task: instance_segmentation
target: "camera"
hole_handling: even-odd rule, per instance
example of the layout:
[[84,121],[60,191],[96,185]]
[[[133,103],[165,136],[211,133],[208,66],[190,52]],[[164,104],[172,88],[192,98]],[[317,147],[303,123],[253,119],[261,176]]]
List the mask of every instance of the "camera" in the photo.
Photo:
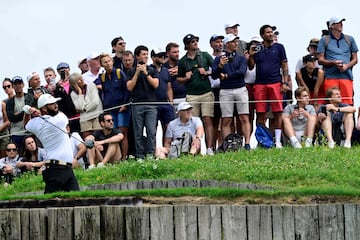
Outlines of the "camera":
[[258,44],[254,47],[254,51],[257,52],[259,52],[263,50],[264,49],[264,45],[262,44]]
[[228,62],[231,63],[234,61],[234,57],[231,55],[229,56],[228,57]]
[[146,63],[142,61],[140,61],[139,60],[138,64],[142,65]]
[[60,77],[63,81],[66,77],[65,70],[61,70],[63,71],[60,71]]

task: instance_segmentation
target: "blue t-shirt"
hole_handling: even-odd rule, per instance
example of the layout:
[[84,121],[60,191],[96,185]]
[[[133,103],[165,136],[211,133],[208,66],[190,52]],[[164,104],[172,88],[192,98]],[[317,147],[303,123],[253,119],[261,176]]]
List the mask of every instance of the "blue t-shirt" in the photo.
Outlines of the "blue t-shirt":
[[[344,34],[341,34],[339,41],[330,33],[329,37],[322,37],[318,45],[317,52],[323,54],[325,59],[330,61],[337,60],[342,60],[344,64],[350,63],[351,55],[354,52],[358,52],[358,48],[354,39],[352,36],[347,35],[349,40],[350,44],[345,40]],[[335,66],[324,66],[325,78],[342,79],[348,79],[353,80],[352,68],[348,69],[344,72],[340,72],[340,70]],[[328,40],[327,48],[325,45]]]
[[[161,69],[159,72],[159,85],[157,89],[156,87],[156,96],[158,101],[168,101],[168,96],[167,87],[169,82],[171,82],[170,76],[169,72],[167,68],[161,67]],[[153,65],[149,65],[151,66],[156,69],[157,68]]]
[[255,54],[254,58],[256,66],[256,77],[255,84],[268,84],[272,83],[281,82],[282,78],[280,71],[282,66],[282,62],[287,61],[285,49],[283,45],[278,43],[273,43],[272,45],[263,49]]

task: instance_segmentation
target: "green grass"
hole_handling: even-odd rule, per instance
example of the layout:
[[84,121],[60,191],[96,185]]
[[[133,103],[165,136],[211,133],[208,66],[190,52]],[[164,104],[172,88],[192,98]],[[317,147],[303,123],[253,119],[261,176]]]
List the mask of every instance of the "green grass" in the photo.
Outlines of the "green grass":
[[[251,151],[243,151],[231,153],[219,154],[212,156],[183,157],[175,160],[147,161],[140,163],[133,161],[124,162],[120,164],[90,171],[74,170],[78,180],[81,186],[117,182],[124,182],[145,179],[187,179],[208,180],[229,181],[243,183],[250,183],[267,186],[271,186],[277,189],[268,191],[210,188],[212,189],[197,189],[193,188],[175,189],[138,190],[134,191],[88,191],[32,196],[25,196],[29,198],[76,197],[125,196],[201,196],[213,198],[235,198],[243,196],[265,197],[269,198],[288,197],[296,197],[318,195],[343,196],[354,198],[360,197],[360,147],[355,146],[351,149],[338,148],[330,149],[323,147],[316,147],[308,149],[294,149],[290,148],[278,149],[259,149]],[[8,199],[25,198],[19,193],[38,191],[43,191],[44,187],[41,176],[35,176],[28,174],[19,178],[8,188],[0,187],[0,199]]]

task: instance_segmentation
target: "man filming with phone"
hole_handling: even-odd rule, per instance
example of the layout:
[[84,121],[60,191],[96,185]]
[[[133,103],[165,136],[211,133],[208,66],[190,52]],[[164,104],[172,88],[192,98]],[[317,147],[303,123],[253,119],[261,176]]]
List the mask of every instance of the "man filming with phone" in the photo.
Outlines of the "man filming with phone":
[[212,68],[212,78],[220,78],[220,94],[219,92],[220,105],[222,116],[222,137],[223,139],[231,133],[231,124],[233,120],[234,104],[235,103],[241,124],[241,129],[245,139],[245,149],[250,151],[250,142],[251,128],[249,120],[249,103],[248,105],[249,98],[247,88],[246,88],[244,79],[247,69],[247,59],[243,56],[239,55],[236,51],[238,48],[238,37],[232,34],[227,34],[223,40],[225,47],[225,54],[215,58]]
[[60,97],[61,99],[62,100],[58,101],[59,110],[63,112],[69,119],[69,121],[70,129],[75,132],[80,132],[80,124],[79,119],[80,115],[76,110],[70,95],[71,90],[69,80],[68,80],[70,73],[70,67],[68,63],[62,62],[57,65],[57,71],[60,76],[60,80],[56,83],[56,87],[54,91],[54,96],[56,97]]

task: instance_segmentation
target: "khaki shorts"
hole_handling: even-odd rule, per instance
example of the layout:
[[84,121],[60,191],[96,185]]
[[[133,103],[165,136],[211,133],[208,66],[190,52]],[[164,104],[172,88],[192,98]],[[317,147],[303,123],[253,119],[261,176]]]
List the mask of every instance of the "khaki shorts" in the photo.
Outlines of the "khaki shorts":
[[80,124],[81,132],[90,131],[98,130],[101,129],[101,125],[100,124],[97,117],[89,120],[88,120],[80,122]]
[[213,117],[214,115],[214,95],[212,91],[209,92],[201,95],[187,95],[186,98],[187,102],[189,102],[193,108],[192,111],[193,116],[200,117],[206,117],[204,116]]

